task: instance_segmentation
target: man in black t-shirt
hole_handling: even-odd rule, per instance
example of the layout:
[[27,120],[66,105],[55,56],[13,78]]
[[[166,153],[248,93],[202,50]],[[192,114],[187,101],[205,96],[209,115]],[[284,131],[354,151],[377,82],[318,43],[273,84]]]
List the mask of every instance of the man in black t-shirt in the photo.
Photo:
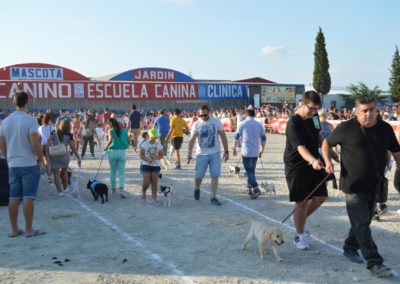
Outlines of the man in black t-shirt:
[[307,218],[320,207],[327,197],[327,189],[325,184],[321,185],[311,196],[308,201],[302,203],[312,191],[321,181],[327,175],[322,169],[322,163],[319,159],[319,154],[318,150],[321,140],[319,133],[321,129],[318,117],[317,112],[321,104],[321,100],[318,94],[314,91],[308,91],[303,95],[302,104],[297,110],[294,116],[290,117],[286,129],[286,145],[284,154],[285,172],[287,184],[288,184],[290,201],[295,202],[294,222],[297,234],[295,237],[295,244],[298,249],[306,250],[310,248],[310,232],[306,222]]
[[137,151],[138,141],[139,136],[142,128],[144,128],[144,119],[143,117],[137,109],[136,111],[136,106],[137,105],[133,104],[131,113],[129,115],[129,121],[126,128],[127,128],[130,139],[131,142],[135,152]]
[[[344,255],[353,262],[364,263],[357,251],[360,249],[363,256],[367,263],[367,267],[375,277],[389,277],[393,275],[392,270],[383,264],[383,260],[372,237],[370,226],[375,204],[375,197],[374,192],[378,180],[377,171],[383,176],[387,160],[387,151],[391,152],[399,168],[400,162],[400,146],[390,125],[382,120],[377,120],[377,111],[374,97],[365,95],[356,99],[356,117],[340,124],[323,143],[322,148],[324,158],[326,165],[326,171],[331,174],[334,170],[330,158],[331,147],[339,144],[341,148],[341,170],[340,187],[345,193],[347,211],[351,224],[351,228],[343,247]],[[365,129],[365,134],[369,139],[371,146],[370,150],[361,128]],[[377,170],[372,155],[376,156]]]

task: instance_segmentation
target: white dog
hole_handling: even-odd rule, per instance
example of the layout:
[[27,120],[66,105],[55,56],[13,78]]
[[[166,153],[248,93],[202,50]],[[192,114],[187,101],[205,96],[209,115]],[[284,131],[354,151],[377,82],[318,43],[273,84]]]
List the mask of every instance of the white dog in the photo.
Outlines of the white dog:
[[229,165],[229,173],[233,175],[233,177],[238,178],[239,178],[240,168],[237,166],[233,165]]
[[171,206],[174,202],[173,190],[172,190],[171,186],[166,186],[160,185],[160,193],[163,194],[163,202],[164,206],[171,207]]
[[261,183],[261,188],[263,188],[267,194],[273,195],[276,196],[276,192],[275,185],[272,183]]
[[245,239],[242,245],[242,250],[246,250],[248,243],[254,238],[256,238],[258,242],[259,252],[262,262],[264,258],[264,245],[269,244],[272,249],[276,259],[278,262],[282,262],[283,258],[279,255],[278,248],[280,246],[284,243],[283,232],[278,228],[274,227],[270,228],[264,223],[257,220],[247,221],[236,224],[239,225],[251,222],[250,230]]

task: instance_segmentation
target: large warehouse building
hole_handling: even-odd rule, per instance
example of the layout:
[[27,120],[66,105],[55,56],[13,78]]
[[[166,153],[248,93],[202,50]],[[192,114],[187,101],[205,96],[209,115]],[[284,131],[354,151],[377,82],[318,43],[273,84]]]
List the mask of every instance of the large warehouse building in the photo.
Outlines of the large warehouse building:
[[112,76],[104,76],[97,78],[89,78],[77,72],[61,66],[38,63],[29,63],[9,66],[0,69],[0,108],[7,109],[13,109],[11,98],[14,92],[18,90],[24,90],[33,97],[29,109],[36,110],[42,110],[52,108],[78,109],[82,108],[101,109],[106,107],[117,110],[127,110],[133,102],[141,108],[148,109],[172,108],[193,109],[205,103],[214,108],[228,108],[241,107],[251,104],[256,106],[267,103],[272,104],[281,104],[285,100],[290,104],[295,104],[298,97],[304,93],[304,84],[279,84],[259,77],[237,81],[221,80],[196,80],[178,71],[162,68],[141,68],[129,70]]

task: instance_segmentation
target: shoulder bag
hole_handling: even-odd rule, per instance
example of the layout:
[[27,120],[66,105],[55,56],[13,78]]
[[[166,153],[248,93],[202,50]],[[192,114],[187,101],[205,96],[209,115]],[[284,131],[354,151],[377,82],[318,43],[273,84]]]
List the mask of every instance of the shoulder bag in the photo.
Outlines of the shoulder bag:
[[53,135],[53,142],[55,136],[57,143],[58,144],[49,146],[49,156],[54,157],[58,157],[63,156],[67,154],[67,149],[64,143],[60,143],[58,136],[56,131],[54,131],[52,135]]
[[375,168],[378,180],[375,188],[374,197],[376,202],[380,203],[384,203],[387,201],[388,193],[388,179],[378,171],[378,165],[377,158],[374,152],[369,138],[365,131],[364,127],[361,126],[361,130],[367,143],[368,149],[373,161],[373,164]]

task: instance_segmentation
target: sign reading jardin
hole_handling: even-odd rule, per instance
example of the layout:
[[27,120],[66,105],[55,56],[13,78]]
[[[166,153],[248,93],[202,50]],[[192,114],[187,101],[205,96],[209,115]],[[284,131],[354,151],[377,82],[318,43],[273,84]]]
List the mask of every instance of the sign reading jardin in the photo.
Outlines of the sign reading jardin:
[[64,79],[63,74],[63,69],[61,68],[44,68],[24,67],[11,67],[10,70],[10,79],[15,80],[62,80]]

